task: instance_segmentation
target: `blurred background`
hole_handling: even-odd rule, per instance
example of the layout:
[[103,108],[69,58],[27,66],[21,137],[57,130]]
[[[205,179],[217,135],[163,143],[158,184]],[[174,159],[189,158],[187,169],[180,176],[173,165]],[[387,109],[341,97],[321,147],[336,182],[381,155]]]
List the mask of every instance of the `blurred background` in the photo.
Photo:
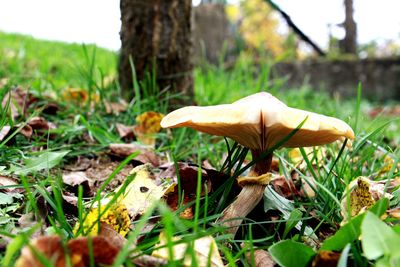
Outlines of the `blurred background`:
[[[72,0],[68,1],[53,0],[14,0],[12,1],[0,1],[0,31],[29,34],[37,38],[82,43],[94,43],[102,47],[117,51],[121,45],[119,34],[121,25],[119,1]],[[400,2],[395,0],[382,0],[378,2],[373,0],[353,0],[354,14],[354,19],[357,24],[357,39],[361,56],[389,56],[399,52],[400,40],[400,18],[397,13],[400,8]],[[275,43],[269,39],[268,43],[272,42],[271,47],[280,45],[290,37],[290,32],[283,18],[269,7],[265,0],[256,0],[204,1],[198,0],[192,0],[195,7],[204,4],[223,4],[232,27],[239,26],[235,28],[242,33],[246,31],[245,39],[253,46],[259,49],[272,32],[276,36]],[[314,40],[321,48],[326,49],[336,40],[343,39],[345,34],[343,23],[345,19],[344,0],[330,0],[326,1],[312,0],[295,1],[291,0],[275,0],[275,4],[288,14],[300,29]],[[280,49],[276,47],[272,51],[278,54]],[[252,28],[248,26],[251,22],[256,23]],[[306,53],[307,46],[302,47]],[[261,24],[265,28],[258,28]]]
[[[327,1],[309,0],[296,1],[284,0],[233,0],[229,1],[207,0],[193,0],[193,19],[194,61],[197,66],[206,64],[223,65],[227,69],[234,65],[239,58],[249,58],[256,63],[269,61],[274,67],[270,77],[283,77],[286,87],[293,88],[308,84],[316,90],[324,90],[346,96],[354,96],[359,82],[363,85],[364,95],[373,100],[400,99],[399,65],[398,58],[400,51],[400,17],[396,14],[400,7],[400,2],[395,0],[382,0],[378,2],[371,0],[331,0]],[[40,39],[92,44],[114,51],[120,51],[121,10],[119,1],[87,1],[15,0],[0,2],[0,32],[28,34]]]

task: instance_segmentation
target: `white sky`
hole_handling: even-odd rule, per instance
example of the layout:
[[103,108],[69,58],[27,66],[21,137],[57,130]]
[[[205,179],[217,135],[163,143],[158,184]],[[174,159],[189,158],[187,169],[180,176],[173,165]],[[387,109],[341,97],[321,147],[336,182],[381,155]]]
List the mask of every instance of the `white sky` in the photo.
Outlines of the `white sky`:
[[[120,19],[119,0],[0,0],[0,31],[29,34],[38,38],[83,43],[95,43],[100,46],[115,50],[119,50],[120,44],[119,34],[120,26]],[[344,19],[343,0],[275,0],[276,3],[290,15],[292,19],[306,34],[323,47],[326,47],[328,36],[327,24],[340,24]],[[363,43],[376,39],[400,39],[400,17],[398,13],[400,6],[400,0],[354,0],[355,6],[355,17],[358,24],[358,41]],[[340,37],[340,30],[336,27],[335,35]]]

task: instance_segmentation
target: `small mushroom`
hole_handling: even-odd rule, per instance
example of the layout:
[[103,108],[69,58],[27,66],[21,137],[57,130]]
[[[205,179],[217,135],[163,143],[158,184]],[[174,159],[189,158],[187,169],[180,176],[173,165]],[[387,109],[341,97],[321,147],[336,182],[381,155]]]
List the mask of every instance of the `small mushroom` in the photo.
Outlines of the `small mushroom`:
[[272,151],[266,157],[258,159],[267,151],[275,147],[287,136],[296,131],[281,147],[304,147],[322,145],[347,138],[354,139],[354,132],[348,124],[338,119],[289,107],[269,93],[263,92],[248,96],[233,103],[206,107],[192,106],[186,107],[176,110],[165,116],[161,122],[163,128],[189,127],[208,134],[228,137],[251,150],[253,158],[258,160],[250,171],[249,177],[239,178],[239,183],[243,188],[235,201],[228,206],[220,219],[228,229],[229,233],[235,234],[242,220],[257,204],[261,200],[265,188],[271,179],[270,170],[272,158]]

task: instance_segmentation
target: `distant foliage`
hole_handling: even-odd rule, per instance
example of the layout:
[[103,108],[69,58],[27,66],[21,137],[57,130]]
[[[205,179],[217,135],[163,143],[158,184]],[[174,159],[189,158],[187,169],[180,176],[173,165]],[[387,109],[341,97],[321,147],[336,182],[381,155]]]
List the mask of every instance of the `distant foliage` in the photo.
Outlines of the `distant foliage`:
[[240,7],[242,14],[242,20],[239,27],[239,31],[249,47],[249,48],[266,50],[273,56],[278,56],[284,53],[284,47],[285,37],[278,32],[279,21],[276,13],[262,0],[246,0],[241,2]]

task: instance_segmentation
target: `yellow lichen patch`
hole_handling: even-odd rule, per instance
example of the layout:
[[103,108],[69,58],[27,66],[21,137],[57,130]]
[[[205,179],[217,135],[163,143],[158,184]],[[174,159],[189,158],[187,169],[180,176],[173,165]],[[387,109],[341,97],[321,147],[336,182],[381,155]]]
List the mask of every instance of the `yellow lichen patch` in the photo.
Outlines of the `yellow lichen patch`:
[[[128,233],[130,229],[131,223],[127,208],[124,204],[120,203],[113,203],[115,204],[101,205],[98,207],[92,208],[87,215],[84,221],[82,226],[83,230],[82,235],[97,235],[99,232],[99,226],[102,223],[108,224],[117,232],[123,237]],[[74,232],[77,233],[80,227],[79,222],[75,227]]]
[[134,129],[134,132],[138,140],[144,144],[154,146],[155,142],[155,138],[154,134],[160,131],[161,128],[160,123],[164,115],[160,113],[150,111],[148,112],[142,113],[142,114],[136,117],[136,122],[137,124]]

